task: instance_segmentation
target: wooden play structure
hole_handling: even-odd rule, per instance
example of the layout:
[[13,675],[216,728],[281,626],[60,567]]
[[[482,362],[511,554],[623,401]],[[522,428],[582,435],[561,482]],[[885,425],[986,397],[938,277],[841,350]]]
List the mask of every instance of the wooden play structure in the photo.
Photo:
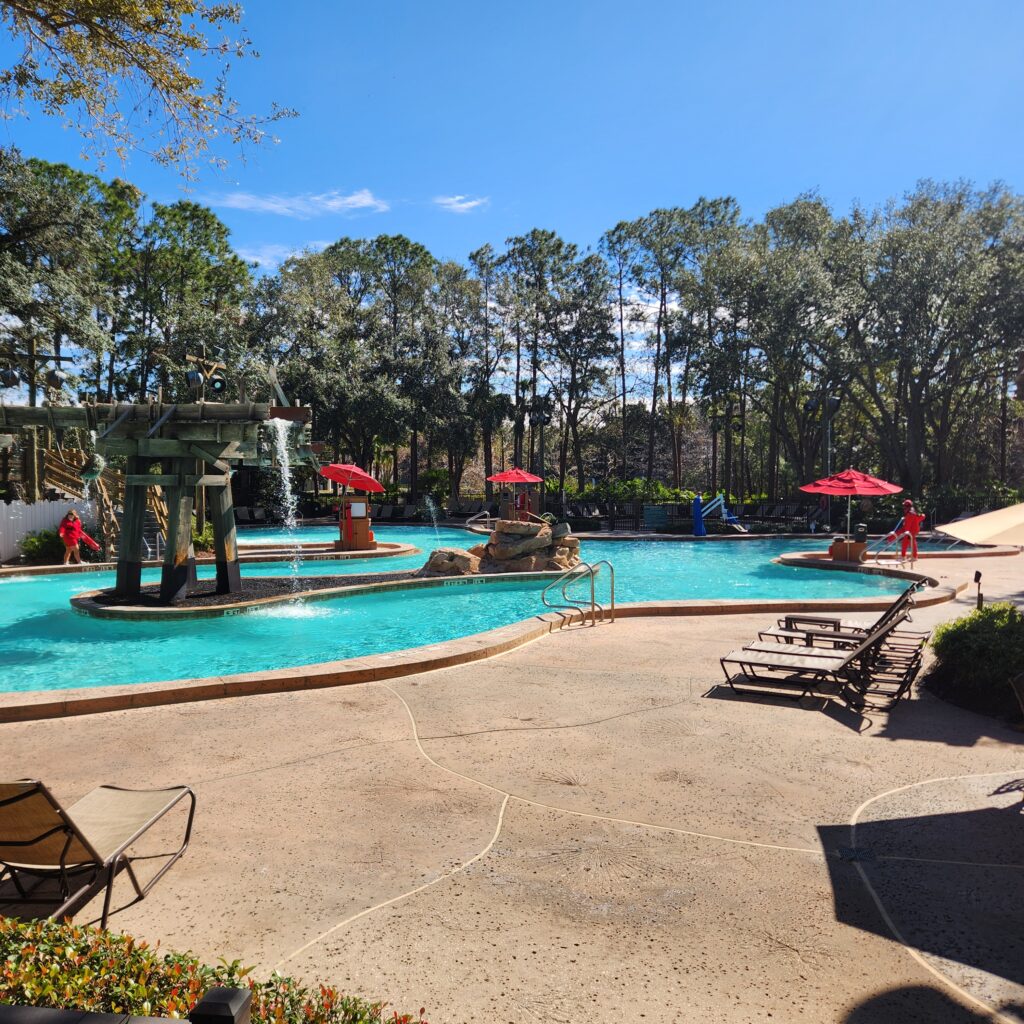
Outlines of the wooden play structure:
[[[161,510],[166,541],[159,598],[167,604],[184,598],[196,573],[191,534],[193,507],[198,488],[205,496],[207,514],[213,526],[218,593],[237,593],[241,590],[231,484],[234,465],[271,466],[275,446],[269,435],[269,420],[288,420],[287,442],[292,464],[317,464],[307,434],[311,409],[299,406],[272,406],[266,403],[225,404],[209,402],[174,404],[156,402],[141,404],[93,404],[71,407],[0,407],[0,437],[14,430],[23,433],[23,487],[27,500],[35,499],[48,482],[74,494],[72,475],[96,482],[101,508],[109,507],[111,520],[116,503],[123,508],[117,545],[116,595],[129,598],[140,595],[143,521],[147,507]],[[82,452],[40,455],[38,431],[59,432],[70,427],[95,433],[95,455]],[[105,465],[105,459],[125,458],[125,472],[116,474]],[[101,530],[115,532],[101,510]]]

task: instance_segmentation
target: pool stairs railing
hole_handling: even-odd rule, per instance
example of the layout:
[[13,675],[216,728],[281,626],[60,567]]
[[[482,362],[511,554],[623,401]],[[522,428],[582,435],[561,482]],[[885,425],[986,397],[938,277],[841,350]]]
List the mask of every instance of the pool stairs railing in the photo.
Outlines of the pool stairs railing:
[[[603,559],[592,563],[580,562],[568,569],[550,582],[541,593],[543,605],[561,614],[567,611],[580,613],[581,624],[585,625],[589,611],[591,625],[596,626],[599,621],[615,622],[615,569],[610,561]],[[603,605],[596,600],[596,576],[601,566],[606,566],[609,572],[609,603],[607,611]],[[582,581],[589,581],[589,598],[570,595],[569,588]],[[574,618],[570,616],[564,616],[559,628],[571,623]]]
[[[867,558],[872,559],[877,563],[881,561],[883,556],[891,553],[892,559],[901,563],[912,560],[897,552],[897,547],[901,544],[904,533],[898,534],[888,534],[878,539],[875,544],[866,551]],[[951,551],[963,542],[959,539],[947,535],[937,534],[934,530],[927,533],[919,534],[918,541],[928,540],[934,543],[941,541],[947,542],[946,547],[940,550]]]
[[489,530],[493,529],[494,524],[497,520],[496,516],[485,509],[466,519],[464,525],[468,528],[474,526],[478,526],[483,527]]

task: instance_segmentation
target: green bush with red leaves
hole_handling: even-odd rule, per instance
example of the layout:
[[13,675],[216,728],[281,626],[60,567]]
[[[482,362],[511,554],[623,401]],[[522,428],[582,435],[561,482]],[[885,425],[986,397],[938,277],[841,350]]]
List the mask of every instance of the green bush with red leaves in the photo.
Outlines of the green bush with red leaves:
[[28,1005],[97,1012],[116,1012],[140,1016],[184,1018],[207,990],[214,986],[249,987],[253,992],[252,1019],[257,1024],[426,1024],[421,1015],[401,1014],[355,996],[345,996],[329,986],[308,987],[275,972],[267,981],[256,981],[239,961],[222,961],[216,966],[206,965],[190,954],[165,953],[129,936],[78,925],[48,921],[22,922],[0,916],[0,1004]]

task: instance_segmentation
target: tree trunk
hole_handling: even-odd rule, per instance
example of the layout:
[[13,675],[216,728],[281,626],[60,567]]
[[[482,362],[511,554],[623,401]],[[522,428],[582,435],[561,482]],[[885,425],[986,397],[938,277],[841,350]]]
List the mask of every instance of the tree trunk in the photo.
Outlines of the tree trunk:
[[652,390],[646,472],[646,479],[649,481],[653,479],[654,471],[654,458],[655,440],[657,423],[656,419],[660,369],[661,365],[661,320],[659,311],[659,318],[656,330],[656,348],[654,360],[654,366],[655,370]]
[[626,359],[625,360],[626,345],[624,331],[624,311],[623,274],[620,266],[617,280],[618,290],[619,333],[620,337],[619,356],[619,363],[621,394],[621,414],[622,418],[621,429],[622,433],[621,444],[621,477],[624,482],[627,478],[628,445],[627,414]]
[[493,499],[493,483],[486,478],[494,475],[493,462],[493,433],[489,426],[485,426],[482,431],[483,456],[484,466],[485,488],[485,500],[490,503]]
[[773,382],[772,387],[771,412],[768,427],[767,484],[766,489],[768,500],[776,503],[778,491],[779,422],[781,403],[781,395],[779,386],[777,382]]
[[413,429],[411,433],[410,444],[410,495],[414,501],[418,490],[418,443],[419,439],[417,430]]

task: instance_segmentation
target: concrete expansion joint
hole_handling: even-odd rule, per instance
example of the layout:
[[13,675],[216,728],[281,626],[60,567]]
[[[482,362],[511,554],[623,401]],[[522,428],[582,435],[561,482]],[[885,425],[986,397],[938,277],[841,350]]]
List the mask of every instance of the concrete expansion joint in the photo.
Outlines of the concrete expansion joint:
[[[984,1011],[993,1021],[1005,1024],[1018,1023],[963,988],[935,967],[905,938],[872,884],[864,868],[864,862],[901,861],[980,867],[1024,869],[1024,864],[987,864],[941,859],[877,855],[869,849],[857,846],[856,827],[860,817],[869,806],[884,798],[919,786],[968,779],[1003,776],[1016,773],[1009,771],[969,774],[920,781],[891,789],[870,798],[857,808],[850,819],[850,845],[832,851],[756,841],[695,831],[657,823],[576,810],[515,794],[438,762],[424,748],[415,716],[409,704],[399,692],[385,681],[376,684],[389,691],[402,705],[409,720],[413,741],[419,753],[429,764],[454,777],[475,785],[501,797],[495,830],[486,846],[472,857],[428,882],[351,915],[309,941],[278,963],[279,967],[356,921],[418,894],[465,870],[488,855],[500,837],[508,805],[512,801],[528,806],[591,820],[632,826],[694,838],[775,851],[810,854],[824,859],[837,858],[851,863],[893,938],[917,964],[967,1003]],[[534,730],[580,728],[592,723],[578,723],[574,725],[530,728]],[[666,704],[624,713],[633,714],[664,709]],[[527,730],[482,730],[468,735],[497,731],[528,731]]]

